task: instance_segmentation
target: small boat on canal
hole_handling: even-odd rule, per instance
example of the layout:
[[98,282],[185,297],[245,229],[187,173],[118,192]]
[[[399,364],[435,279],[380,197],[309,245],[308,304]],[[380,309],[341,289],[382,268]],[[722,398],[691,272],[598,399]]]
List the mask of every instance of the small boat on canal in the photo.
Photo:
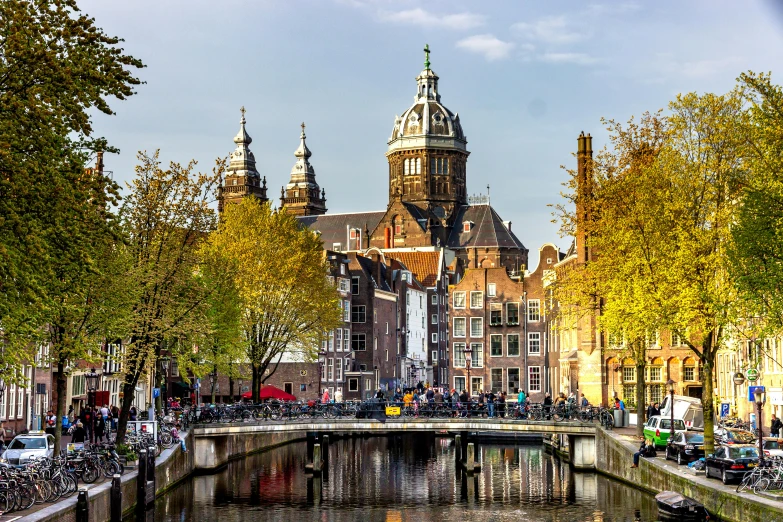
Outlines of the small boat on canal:
[[664,491],[655,496],[661,520],[668,521],[668,520],[682,522],[700,522],[710,520],[710,515],[701,503],[679,493],[671,491]]

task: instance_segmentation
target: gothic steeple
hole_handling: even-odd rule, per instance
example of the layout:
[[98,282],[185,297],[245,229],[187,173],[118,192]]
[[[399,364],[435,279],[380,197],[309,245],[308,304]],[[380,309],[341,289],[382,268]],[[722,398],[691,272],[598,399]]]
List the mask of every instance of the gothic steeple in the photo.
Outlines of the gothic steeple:
[[294,154],[297,159],[292,169],[289,183],[281,192],[281,206],[287,212],[294,215],[318,215],[325,214],[327,210],[325,206],[325,191],[321,190],[315,179],[315,170],[308,160],[312,155],[306,144],[305,124],[301,123],[300,143]]
[[249,147],[252,140],[245,128],[246,121],[245,116],[245,107],[241,108],[240,130],[233,140],[237,145],[235,150],[231,153],[225,179],[225,183],[218,188],[218,208],[221,213],[226,203],[238,203],[243,198],[251,195],[258,198],[263,202],[268,201],[266,183],[266,177],[262,179],[256,168],[255,158]]

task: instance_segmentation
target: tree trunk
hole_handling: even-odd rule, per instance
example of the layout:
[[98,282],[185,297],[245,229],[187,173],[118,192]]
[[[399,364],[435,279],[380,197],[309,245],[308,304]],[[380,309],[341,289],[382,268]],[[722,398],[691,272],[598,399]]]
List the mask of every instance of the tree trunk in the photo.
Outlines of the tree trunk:
[[121,408],[118,423],[116,440],[117,444],[124,442],[127,429],[127,425],[129,418],[129,413],[134,399],[136,382],[123,382],[123,395]]
[[55,432],[55,446],[54,457],[58,457],[60,455],[61,443],[62,419],[65,414],[65,408],[67,388],[67,377],[64,371],[64,363],[61,357],[57,365],[58,374],[57,375],[56,387],[57,397],[55,415],[56,413]]
[[258,366],[256,363],[252,363],[252,400],[254,404],[259,403],[259,377]]
[[646,393],[646,383],[645,374],[646,362],[644,345],[641,345],[639,355],[636,359],[636,379],[637,383],[636,388],[637,417],[636,430],[637,436],[642,437],[644,427],[646,410],[645,405]]
[[229,376],[229,395],[230,399],[229,402],[234,402],[235,397],[234,394],[234,382],[233,377]]
[[702,352],[701,363],[703,367],[702,400],[704,427],[704,436],[705,456],[714,453],[714,418],[713,395],[713,381],[714,361],[715,353],[713,349],[712,338],[712,334],[706,337]]

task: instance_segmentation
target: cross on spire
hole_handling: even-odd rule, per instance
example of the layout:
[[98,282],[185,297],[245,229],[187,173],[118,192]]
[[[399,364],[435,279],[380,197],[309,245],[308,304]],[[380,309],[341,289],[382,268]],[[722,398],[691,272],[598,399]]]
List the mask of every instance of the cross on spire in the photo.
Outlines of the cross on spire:
[[241,115],[241,123],[245,123],[245,113],[246,111],[243,105],[240,109]]
[[425,54],[425,61],[424,63],[425,69],[429,70],[430,69],[430,65],[429,56],[430,50],[428,44],[425,44],[424,50]]

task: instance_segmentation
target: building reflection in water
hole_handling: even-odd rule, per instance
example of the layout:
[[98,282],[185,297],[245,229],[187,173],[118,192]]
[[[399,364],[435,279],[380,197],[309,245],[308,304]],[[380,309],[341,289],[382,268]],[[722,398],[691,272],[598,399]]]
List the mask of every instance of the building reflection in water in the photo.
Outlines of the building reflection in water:
[[304,520],[423,521],[485,518],[489,520],[536,520],[556,522],[656,521],[657,512],[653,497],[594,473],[572,471],[568,465],[545,453],[542,446],[518,446],[479,444],[478,453],[482,469],[474,474],[464,473],[455,463],[453,439],[419,433],[396,436],[332,440],[329,449],[329,468],[321,478],[305,473],[306,443],[295,443],[233,462],[218,474],[193,477],[156,502],[156,520],[190,522],[256,520],[278,519],[282,522]]

